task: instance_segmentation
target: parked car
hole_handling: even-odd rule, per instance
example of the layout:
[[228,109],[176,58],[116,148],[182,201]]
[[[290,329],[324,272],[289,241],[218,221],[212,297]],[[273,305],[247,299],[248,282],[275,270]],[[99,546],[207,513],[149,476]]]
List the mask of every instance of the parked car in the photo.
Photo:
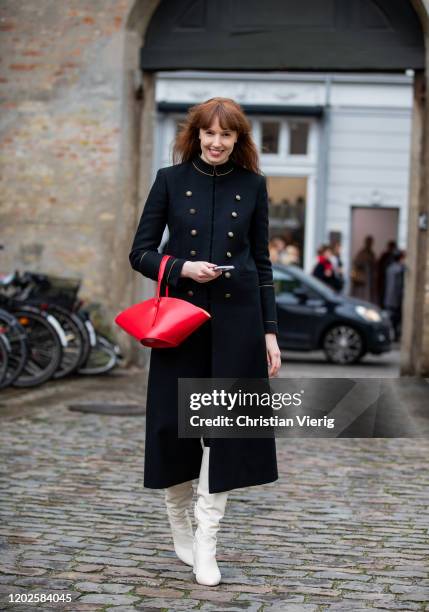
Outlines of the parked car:
[[323,350],[328,361],[339,364],[349,364],[358,362],[367,353],[380,354],[390,350],[393,337],[393,330],[388,313],[372,303],[336,293],[321,281],[294,265],[285,265],[273,264],[273,272],[279,329],[278,341],[280,349],[306,351]]

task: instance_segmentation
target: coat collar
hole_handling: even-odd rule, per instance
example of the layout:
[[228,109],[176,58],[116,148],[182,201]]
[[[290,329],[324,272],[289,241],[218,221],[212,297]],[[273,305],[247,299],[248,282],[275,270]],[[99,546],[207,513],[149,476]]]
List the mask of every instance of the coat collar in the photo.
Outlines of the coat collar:
[[213,165],[206,162],[197,154],[192,158],[191,162],[194,168],[201,173],[211,176],[220,176],[231,173],[235,166],[235,164],[229,158],[225,163]]

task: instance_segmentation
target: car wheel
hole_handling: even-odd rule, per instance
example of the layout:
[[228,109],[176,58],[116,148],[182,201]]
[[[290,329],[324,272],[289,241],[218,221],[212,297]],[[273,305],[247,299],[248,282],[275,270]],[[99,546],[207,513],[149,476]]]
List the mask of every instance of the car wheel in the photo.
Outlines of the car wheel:
[[365,352],[363,339],[360,333],[352,327],[347,325],[336,325],[328,330],[325,335],[323,341],[323,349],[328,361],[339,364],[349,364],[358,362]]

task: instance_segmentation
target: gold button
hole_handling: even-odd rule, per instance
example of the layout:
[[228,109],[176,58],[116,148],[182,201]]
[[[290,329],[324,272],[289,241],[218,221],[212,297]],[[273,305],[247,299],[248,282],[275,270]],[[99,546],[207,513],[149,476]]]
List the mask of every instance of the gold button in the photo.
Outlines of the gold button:
[[228,271],[225,272],[225,277],[228,278],[230,278],[231,277],[231,273]]
[[234,235],[232,231],[229,231],[228,233],[228,237],[232,238],[233,236],[234,238]]
[[236,200],[241,200],[241,197],[238,193],[235,197]]
[[188,296],[193,296],[194,294],[195,293],[191,290],[190,290],[187,292]]
[[193,236],[197,235],[197,231],[196,229],[192,229],[191,231],[191,235],[193,235]]
[[191,250],[190,253],[193,257],[194,256],[197,254],[195,250]]
[[229,293],[225,293],[225,298],[230,298],[231,296],[231,294]]
[[229,258],[233,257],[232,256],[231,252],[226,252],[226,256]]
[[231,213],[232,217],[236,218],[238,215],[239,214],[235,211],[234,211]]
[[187,192],[186,190],[186,196],[190,197],[191,195],[192,197],[192,191],[188,190]]
[[190,214],[194,214],[196,213],[196,209],[192,208],[190,210],[189,208],[189,212]]

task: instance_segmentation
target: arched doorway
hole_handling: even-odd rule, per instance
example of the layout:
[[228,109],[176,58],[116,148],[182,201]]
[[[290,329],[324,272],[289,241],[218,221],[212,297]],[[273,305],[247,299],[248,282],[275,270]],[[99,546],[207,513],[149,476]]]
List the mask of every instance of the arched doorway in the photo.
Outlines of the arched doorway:
[[[414,70],[413,127],[412,138],[407,253],[408,263],[401,373],[427,375],[429,371],[429,334],[421,333],[429,324],[429,307],[424,288],[428,283],[428,249],[425,225],[427,221],[427,178],[423,171],[427,145],[422,136],[427,128],[423,93],[425,81],[424,33],[426,29],[427,11],[422,1],[405,2],[382,0],[352,0],[346,3],[336,0],[321,4],[315,0],[301,2],[270,0],[262,5],[258,2],[245,3],[222,0],[217,3],[179,0],[174,3],[137,1],[130,14],[128,28],[141,36],[140,67],[143,72],[142,132],[138,200],[137,209],[141,209],[152,174],[151,161],[155,147],[154,115],[156,111],[154,91],[154,74],[170,70],[201,70],[286,72],[310,71],[314,72],[401,73],[408,69]],[[195,91],[195,103],[204,93]]]

